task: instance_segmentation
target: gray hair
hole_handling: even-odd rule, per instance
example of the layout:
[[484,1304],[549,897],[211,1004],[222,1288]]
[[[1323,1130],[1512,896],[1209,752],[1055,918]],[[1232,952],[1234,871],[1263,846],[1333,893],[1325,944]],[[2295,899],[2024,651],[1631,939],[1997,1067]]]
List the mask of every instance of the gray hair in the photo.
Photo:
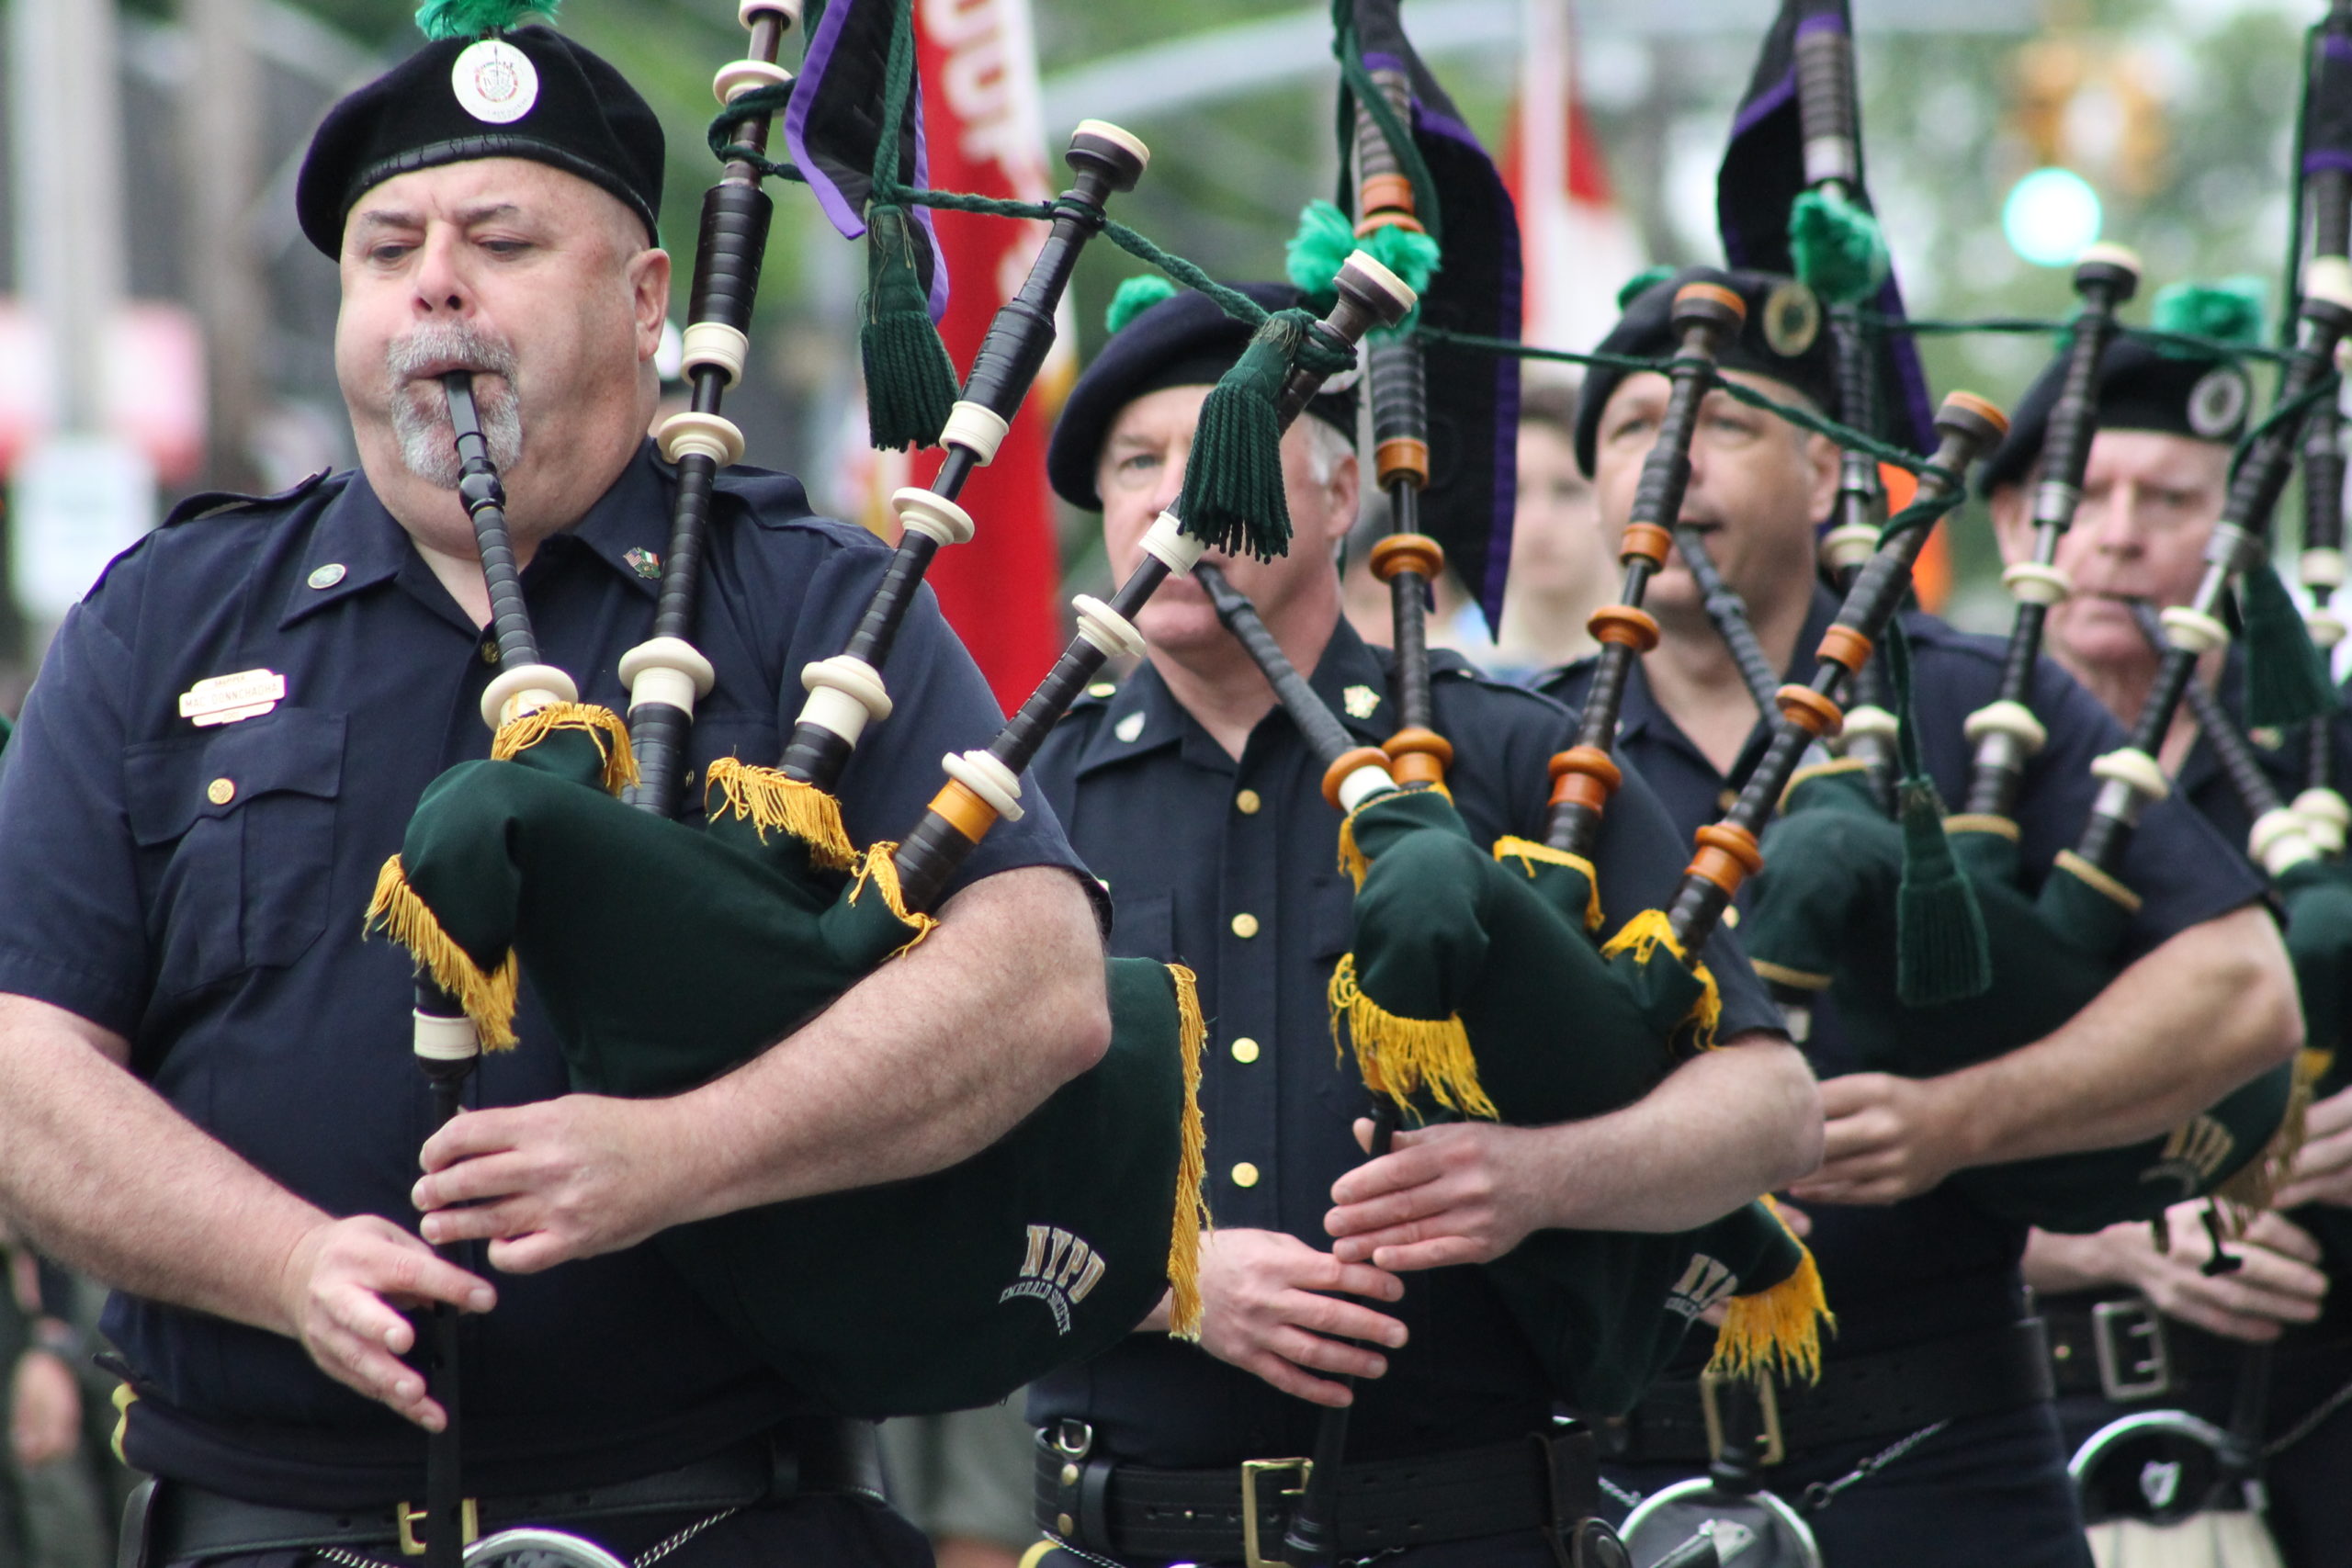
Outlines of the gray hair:
[[1310,477],[1318,484],[1330,484],[1341,461],[1357,456],[1354,438],[1322,418],[1308,415],[1302,418],[1306,432],[1307,465]]

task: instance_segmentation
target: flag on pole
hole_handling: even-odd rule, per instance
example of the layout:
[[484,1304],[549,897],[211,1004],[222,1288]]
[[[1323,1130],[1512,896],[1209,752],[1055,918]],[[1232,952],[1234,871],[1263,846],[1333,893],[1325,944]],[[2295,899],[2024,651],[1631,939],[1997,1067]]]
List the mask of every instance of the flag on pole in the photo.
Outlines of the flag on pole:
[[1592,347],[1616,321],[1618,289],[1647,265],[1647,255],[1633,223],[1618,204],[1599,142],[1593,135],[1577,85],[1570,0],[1522,0],[1521,47],[1515,106],[1507,124],[1500,163],[1521,221],[1524,268],[1525,340],[1544,346],[1581,351]]

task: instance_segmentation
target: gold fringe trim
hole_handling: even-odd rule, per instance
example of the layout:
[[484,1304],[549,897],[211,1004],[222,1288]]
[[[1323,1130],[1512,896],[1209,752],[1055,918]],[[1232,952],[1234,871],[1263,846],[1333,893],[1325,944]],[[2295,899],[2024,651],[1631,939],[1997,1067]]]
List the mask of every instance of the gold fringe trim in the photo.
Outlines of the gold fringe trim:
[[777,770],[752,766],[732,756],[715,759],[708,767],[706,783],[706,813],[710,816],[708,795],[715,790],[722,798],[722,808],[753,823],[763,841],[769,830],[781,830],[808,847],[813,862],[829,870],[848,871],[859,865],[859,856],[847,833],[838,800],[812,785],[791,779]]
[[511,948],[496,970],[485,972],[447,934],[426,903],[407,882],[400,856],[395,853],[383,865],[364,920],[364,931],[380,930],[416,958],[444,990],[454,996],[475,1025],[485,1050],[511,1049],[518,1043],[513,1026],[519,982],[517,961]]
[[1369,870],[1368,861],[1358,845],[1352,829],[1354,812],[1351,812],[1343,819],[1339,832],[1338,863],[1340,869],[1349,876],[1355,890],[1360,893]]
[[1372,1092],[1387,1096],[1402,1109],[1410,1110],[1413,1093],[1425,1087],[1442,1106],[1492,1121],[1500,1115],[1478,1081],[1476,1058],[1458,1014],[1442,1021],[1413,1020],[1389,1013],[1362,993],[1357,982],[1353,954],[1348,953],[1338,961],[1328,991],[1335,1050],[1339,1049],[1340,1022],[1344,1019],[1363,1080]]
[[2314,1100],[2316,1085],[2329,1065],[2333,1053],[2305,1049],[2298,1054],[2288,1105],[2282,1121],[2260,1154],[2215,1190],[2214,1197],[2225,1206],[2228,1233],[2233,1237],[2242,1235],[2257,1215],[2272,1207],[2277,1191],[2285,1186],[2308,1135],[2308,1111]]
[[1733,1297],[1705,1371],[1713,1376],[1745,1376],[1757,1381],[1775,1376],[1817,1382],[1822,1371],[1822,1328],[1835,1332],[1837,1319],[1829,1310],[1817,1264],[1810,1251],[1798,1242],[1802,1257],[1797,1269],[1781,1281],[1757,1294]]
[[1859,758],[1839,758],[1799,768],[1791,777],[1776,802],[1776,809],[1784,809],[1792,793],[1803,783],[1813,778],[1864,771],[1871,765],[1865,760]]
[[509,761],[556,731],[571,730],[586,732],[594,739],[604,758],[603,789],[614,795],[639,781],[625,722],[613,711],[599,705],[572,703],[551,705],[509,720],[495,733],[490,756],[495,761]]
[[1990,834],[2015,842],[2020,840],[2019,826],[2012,819],[1990,814],[1954,813],[1945,816],[1943,826],[1948,836],[1974,832]]
[[2061,850],[2055,857],[2055,863],[2129,912],[2136,914],[2143,902],[2140,896],[2072,850]]
[[1826,990],[1832,984],[1833,976],[1779,964],[1750,955],[1750,965],[1757,975],[1770,983],[1809,991]]
[[1214,1226],[1205,1190],[1205,1127],[1198,1095],[1206,1028],[1198,998],[1195,972],[1181,964],[1166,965],[1174,981],[1180,1019],[1180,1046],[1183,1077],[1181,1149],[1167,1269],[1171,1290],[1170,1333],[1171,1337],[1197,1343],[1202,1330],[1203,1304],[1200,1284],[1200,1251],[1203,1235]]
[[903,955],[920,944],[939,924],[937,918],[926,912],[908,910],[893,859],[898,844],[879,841],[868,847],[849,892],[849,900],[854,906],[870,884],[879,891],[890,913],[913,931],[908,941],[886,955],[885,962]]
[[1630,952],[1640,964],[1654,962],[1657,949],[1662,946],[1676,959],[1688,964],[1702,985],[1702,993],[1681,1022],[1694,1027],[1696,1046],[1701,1050],[1713,1049],[1722,1009],[1721,996],[1717,983],[1703,963],[1692,964],[1671,931],[1668,916],[1662,910],[1649,908],[1633,918],[1600,951],[1604,959]]
[[1505,836],[1495,842],[1492,852],[1497,863],[1516,859],[1531,880],[1534,875],[1534,864],[1542,863],[1566,867],[1580,872],[1588,880],[1589,895],[1584,918],[1587,931],[1598,931],[1604,922],[1604,915],[1598,891],[1598,872],[1590,861],[1544,844],[1512,836]]

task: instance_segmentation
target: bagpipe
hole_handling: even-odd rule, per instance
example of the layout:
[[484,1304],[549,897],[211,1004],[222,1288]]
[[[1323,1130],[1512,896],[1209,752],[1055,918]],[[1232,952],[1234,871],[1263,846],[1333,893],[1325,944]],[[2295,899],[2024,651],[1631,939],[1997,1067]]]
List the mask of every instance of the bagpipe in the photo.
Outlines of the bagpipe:
[[[801,672],[809,697],[780,768],[720,758],[707,769],[701,822],[672,817],[694,700],[708,690],[709,666],[686,640],[719,471],[741,453],[741,436],[718,410],[738,375],[765,217],[763,138],[787,90],[773,60],[786,12],[757,0],[745,7],[758,57],[719,73],[727,175],[707,201],[686,355],[695,402],[659,436],[680,475],[655,636],[628,658],[633,725],[577,701],[571,682],[507,634],[527,630],[518,588],[496,603],[503,670],[483,702],[496,736],[489,759],[456,766],[428,787],[368,911],[456,1004],[418,1029],[509,1047],[519,972],[529,971],[576,1090],[627,1096],[673,1095],[754,1057],[926,937],[947,885],[996,820],[1021,815],[1019,777],[1044,735],[1108,655],[1141,647],[1129,619],[1171,570],[1186,570],[1213,542],[1279,553],[1284,518],[1235,510],[1213,450],[1196,458],[1201,479],[1151,530],[1146,560],[1108,604],[1080,597],[1077,637],[989,747],[944,759],[945,784],[901,843],[851,844],[831,792],[863,729],[888,717],[887,660],[932,550],[970,532],[952,492],[989,455],[1046,350],[1057,299],[1108,194],[1133,185],[1145,157],[1133,137],[1091,121],[1069,149],[1075,175],[1026,284],[998,317],[944,430],[950,455],[937,484],[894,498],[906,527],[847,650]],[[932,1176],[734,1213],[662,1231],[653,1243],[746,1345],[834,1412],[877,1416],[991,1403],[1052,1368],[1101,1350],[1135,1328],[1173,1286],[1175,1331],[1195,1332],[1204,1134],[1194,1094],[1203,1027],[1186,971],[1120,959],[1106,965],[1114,1035],[1107,1054],[988,1149]],[[1272,439],[1372,326],[1401,318],[1414,295],[1377,263],[1361,256],[1340,266],[1330,313],[1272,316],[1217,394],[1247,433]],[[832,63],[862,18],[835,0]],[[468,483],[491,499],[495,476],[469,474]]]
[[[2137,899],[2119,875],[2140,809],[2169,789],[2155,756],[2197,659],[2229,637],[2215,612],[2233,576],[2262,562],[2269,515],[2293,461],[2294,434],[2278,416],[2259,430],[2234,476],[2195,603],[2165,613],[2169,642],[2152,696],[2123,747],[2092,764],[2103,784],[2079,842],[2031,886],[2018,860],[2014,810],[2026,764],[2045,736],[2028,703],[2045,615],[2070,588],[2052,562],[2057,536],[2072,517],[2096,412],[2094,369],[2113,314],[2134,273],[2126,255],[2096,252],[2076,269],[2082,301],[2064,393],[2051,420],[2050,461],[2033,497],[2036,558],[2011,568],[2007,580],[2018,603],[1997,697],[1966,723],[1977,750],[1965,811],[1943,820],[1931,791],[1907,790],[1902,826],[1888,821],[1845,774],[1825,768],[1795,781],[1770,839],[1779,871],[1759,880],[1743,934],[1761,973],[1804,990],[1831,989],[1865,1067],[1923,1077],[1951,1071],[2050,1034],[2115,978]],[[2208,1194],[2258,1206],[2286,1150],[2273,1139],[2288,1121],[2293,1074],[2284,1067],[2261,1076],[2169,1135],[2130,1146],[1962,1169],[1949,1180],[1991,1212],[2057,1231],[2086,1231],[2128,1219],[2154,1218],[2171,1202]],[[2279,408],[2291,417],[2325,378],[2352,297],[2322,285],[2304,299],[2302,332],[2279,392]],[[1934,854],[1944,837],[1962,880],[1939,879],[1974,907],[1958,919],[1932,918],[1924,879],[1905,863]],[[1879,913],[1892,900],[1899,916],[1891,931]]]

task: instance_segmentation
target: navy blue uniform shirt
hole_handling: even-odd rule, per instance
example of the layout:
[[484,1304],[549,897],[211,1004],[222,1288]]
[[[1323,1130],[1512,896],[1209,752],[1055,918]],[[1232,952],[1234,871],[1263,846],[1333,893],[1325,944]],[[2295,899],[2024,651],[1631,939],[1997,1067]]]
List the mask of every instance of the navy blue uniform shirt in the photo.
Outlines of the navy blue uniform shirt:
[[[1822,1205],[1807,1210],[1815,1224],[1810,1238],[1840,1331],[1825,1348],[1831,1359],[1939,1337],[2020,1316],[2023,1292],[2017,1272],[2025,1229],[1994,1218],[1953,1194],[1939,1190],[1887,1207]],[[2134,837],[2121,879],[2143,897],[2122,955],[2135,959],[2182,930],[2260,898],[2261,882],[2177,795],[2148,808]],[[2023,865],[2041,868],[2078,839],[2098,789],[2088,762],[2123,741],[2120,728],[2095,699],[2045,658],[2037,669],[2030,700],[2050,740],[2028,766],[2016,813]],[[1915,705],[1927,769],[1948,804],[1964,799],[1974,750],[1961,730],[1964,717],[1997,695],[2003,642],[1959,633],[1929,616],[1910,615]],[[1639,764],[1684,833],[1721,818],[1732,789],[1760,759],[1767,730],[1760,722],[1727,780],[1655,701],[1638,667],[1629,682],[1619,739],[1620,754]],[[1857,1070],[1826,1002],[1816,1008],[1805,1051],[1821,1077]],[[1819,640],[1837,613],[1838,600],[1818,590],[1788,674],[1793,682],[1811,678]],[[1572,706],[1580,706],[1589,683],[1589,660],[1554,673],[1542,687]]]
[[[30,696],[0,785],[0,988],[60,1006],[131,1040],[135,1068],[185,1116],[331,1214],[373,1213],[414,1228],[410,1196],[430,1108],[410,1046],[411,965],[405,952],[360,930],[373,884],[428,782],[490,745],[478,708],[495,655],[358,473],[161,528],[119,558],[62,627]],[[800,1401],[706,1312],[655,1249],[648,1247],[499,1280],[496,1311],[465,1321],[469,1486],[487,1496],[593,1483],[674,1466],[762,1428]],[[294,1340],[119,1293],[105,1324],[137,1374],[127,1437],[131,1462],[240,1495],[326,1507],[420,1495],[423,1434],[314,1369]],[[719,754],[774,764],[803,699],[798,670],[842,649],[888,553],[864,530],[812,516],[796,479],[739,468],[721,476],[695,638],[718,672],[695,726],[690,784]],[[673,479],[647,445],[575,527],[543,543],[523,577],[545,659],[576,676],[586,700],[626,708],[616,660],[650,632]],[[842,784],[847,827],[857,842],[902,835],[937,787],[943,753],[988,742],[1001,722],[989,690],[924,592],[887,666],[895,715],[870,731]],[[523,1104],[566,1092],[565,1068],[526,976],[516,1051],[486,1056],[472,1088],[480,1106]],[[266,715],[203,729],[179,716],[178,696],[204,678],[265,669],[285,677],[286,698]],[[1049,809],[991,832],[961,879],[1072,857]]]
[[[1335,961],[1352,945],[1352,886],[1335,863],[1340,818],[1319,793],[1320,767],[1279,707],[1253,729],[1238,763],[1185,712],[1148,662],[1115,691],[1099,686],[1054,730],[1032,772],[1091,868],[1109,884],[1114,953],[1180,962],[1196,970],[1210,1035],[1201,1094],[1208,1130],[1209,1196],[1217,1225],[1284,1231],[1324,1251],[1332,1183],[1364,1159],[1350,1129],[1370,1102],[1352,1064],[1337,1060],[1325,992]],[[1359,1385],[1350,1432],[1351,1457],[1368,1459],[1476,1446],[1544,1428],[1552,1404],[1539,1364],[1479,1269],[1414,1271],[1394,1313],[1411,1332],[1383,1378]],[[1109,1456],[1154,1466],[1204,1466],[1310,1451],[1317,1410],[1190,1345],[1140,1334],[1089,1363],[1046,1378],[1032,1391],[1032,1419],[1084,1418]],[[1476,839],[1543,835],[1550,756],[1570,743],[1572,718],[1555,705],[1437,653],[1436,727],[1456,745],[1447,786]],[[1631,769],[1611,805],[1595,861],[1610,929],[1671,895],[1689,852]],[[1374,744],[1396,728],[1385,657],[1340,623],[1311,682],[1359,739]],[[1722,1036],[1781,1026],[1777,1010],[1729,941],[1719,936],[1705,954],[1724,992]]]

